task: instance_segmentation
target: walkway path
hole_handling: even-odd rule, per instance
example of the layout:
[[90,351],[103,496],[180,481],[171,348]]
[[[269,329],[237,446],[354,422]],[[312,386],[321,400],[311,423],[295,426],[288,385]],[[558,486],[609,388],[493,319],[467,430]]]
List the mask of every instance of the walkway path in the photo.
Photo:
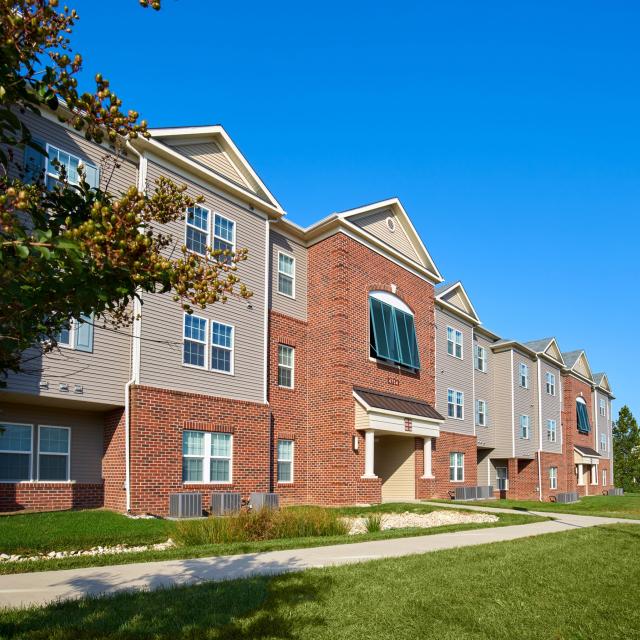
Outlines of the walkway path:
[[[505,541],[551,533],[620,522],[628,524],[634,520],[560,514],[540,513],[557,519],[543,522],[412,537],[302,549],[196,559],[177,560],[0,576],[0,607],[14,607],[24,605],[43,605],[56,600],[114,593],[118,591],[136,589],[152,589],[269,574],[274,574],[431,552],[446,549]],[[473,510],[503,511],[484,507],[468,507]],[[437,504],[443,507],[455,505]]]

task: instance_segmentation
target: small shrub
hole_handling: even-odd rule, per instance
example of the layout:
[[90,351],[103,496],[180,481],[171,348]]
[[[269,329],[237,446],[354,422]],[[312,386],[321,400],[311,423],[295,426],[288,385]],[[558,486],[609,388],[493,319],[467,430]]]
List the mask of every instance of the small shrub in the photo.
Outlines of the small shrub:
[[382,514],[377,513],[373,513],[366,516],[366,528],[368,533],[378,532],[381,531],[382,519]]

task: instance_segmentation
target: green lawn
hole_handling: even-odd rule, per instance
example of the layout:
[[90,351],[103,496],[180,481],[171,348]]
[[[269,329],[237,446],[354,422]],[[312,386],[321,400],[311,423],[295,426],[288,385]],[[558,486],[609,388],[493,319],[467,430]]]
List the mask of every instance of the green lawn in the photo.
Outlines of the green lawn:
[[[80,511],[0,517],[0,552],[10,552],[3,549],[55,550],[86,548],[99,544],[115,544],[123,539],[125,534],[137,544],[164,541],[170,536],[175,522],[160,520],[132,520],[121,515],[105,511]],[[368,540],[427,535],[481,528],[528,523],[544,519],[533,516],[514,514],[500,514],[498,523],[487,523],[451,525],[429,529],[409,529],[384,531],[353,536],[309,537],[272,540],[267,541],[178,547],[162,551],[150,551],[122,554],[111,554],[25,562],[0,563],[0,574],[18,573],[176,559],[206,557],[337,544],[354,543]],[[415,504],[387,504],[368,507],[349,507],[336,510],[342,515],[365,514],[369,512],[386,512],[411,511],[426,513],[438,509],[434,506]],[[106,532],[100,531],[102,524],[108,525]],[[107,533],[112,537],[108,543],[104,537]]]
[[47,608],[0,612],[0,638],[74,640],[78,638],[145,639],[261,639],[438,640],[506,640],[519,639],[626,640],[640,637],[640,553],[640,525],[611,525],[507,542],[275,577],[266,577],[148,593],[123,594],[115,597],[58,604]]

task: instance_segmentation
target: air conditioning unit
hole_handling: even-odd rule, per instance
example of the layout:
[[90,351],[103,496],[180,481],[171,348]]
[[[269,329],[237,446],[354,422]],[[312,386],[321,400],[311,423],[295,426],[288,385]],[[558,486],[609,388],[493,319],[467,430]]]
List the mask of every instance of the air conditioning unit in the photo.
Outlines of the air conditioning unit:
[[169,516],[173,518],[190,518],[201,517],[203,513],[202,506],[202,494],[195,492],[187,492],[183,493],[170,494]]
[[607,490],[607,495],[612,496],[623,496],[624,492],[623,488],[616,487],[611,489]]
[[459,487],[455,488],[455,500],[464,500],[466,501],[481,500],[493,498],[493,486],[472,486],[470,487]]
[[250,494],[250,503],[253,509],[257,510],[267,508],[275,509],[279,508],[279,498],[277,493],[261,493],[255,492]]
[[221,516],[236,513],[241,510],[241,494],[232,492],[216,492],[211,494],[211,515]]
[[493,491],[493,487],[489,485],[490,486],[478,486],[476,491],[477,499],[482,500],[490,499],[494,498]]
[[563,492],[556,495],[556,503],[566,504],[576,502],[579,500],[578,493],[576,492]]

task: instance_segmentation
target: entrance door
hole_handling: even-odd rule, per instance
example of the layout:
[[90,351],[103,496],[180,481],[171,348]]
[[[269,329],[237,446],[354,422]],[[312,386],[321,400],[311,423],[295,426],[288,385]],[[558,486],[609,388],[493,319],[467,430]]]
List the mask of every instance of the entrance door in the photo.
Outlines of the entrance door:
[[375,474],[382,479],[382,501],[391,502],[415,499],[415,443],[413,437],[393,436],[382,436],[375,442]]

